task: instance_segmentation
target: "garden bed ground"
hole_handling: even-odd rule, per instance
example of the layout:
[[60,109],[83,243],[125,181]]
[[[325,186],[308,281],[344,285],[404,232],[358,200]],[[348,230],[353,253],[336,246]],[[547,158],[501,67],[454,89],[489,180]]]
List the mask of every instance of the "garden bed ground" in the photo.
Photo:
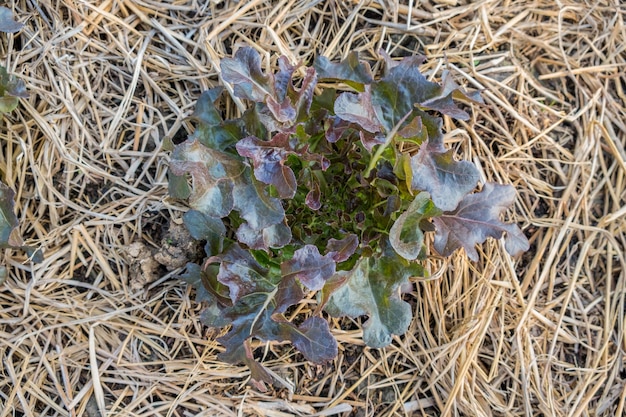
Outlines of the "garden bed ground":
[[[3,178],[15,191],[22,236],[45,251],[45,262],[32,266],[22,253],[6,250],[3,259],[10,272],[0,291],[0,416],[297,416],[320,415],[363,416],[623,416],[626,399],[626,270],[626,151],[626,7],[619,1],[505,1],[427,0],[399,5],[387,0],[284,1],[14,0],[7,4],[26,27],[18,34],[1,34],[1,62],[26,82],[30,97],[4,119],[0,132],[0,170]],[[363,347],[358,321],[332,320],[331,327],[340,344],[338,359],[324,366],[309,365],[288,345],[273,344],[260,348],[261,359],[279,380],[269,392],[261,393],[248,386],[248,368],[218,362],[217,332],[198,324],[199,307],[187,286],[177,279],[179,252],[195,253],[175,229],[184,207],[167,198],[167,153],[160,151],[164,138],[184,138],[193,128],[188,119],[200,92],[219,83],[219,61],[243,44],[255,47],[272,66],[279,55],[310,63],[317,54],[337,60],[354,50],[371,63],[379,62],[379,47],[396,57],[418,53],[427,56],[423,70],[436,81],[446,67],[465,87],[483,90],[486,106],[472,108],[470,122],[444,122],[449,145],[480,168],[483,179],[515,185],[519,198],[508,216],[522,227],[532,247],[521,259],[511,259],[500,242],[491,241],[480,247],[480,261],[472,263],[460,252],[448,259],[432,256],[428,262],[431,278],[418,280],[407,298],[417,315],[408,332],[381,351]]]

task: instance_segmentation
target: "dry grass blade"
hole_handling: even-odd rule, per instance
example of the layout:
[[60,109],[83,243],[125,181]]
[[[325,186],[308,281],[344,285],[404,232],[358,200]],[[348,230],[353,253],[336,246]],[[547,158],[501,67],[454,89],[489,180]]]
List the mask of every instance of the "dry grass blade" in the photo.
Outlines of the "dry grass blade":
[[[3,65],[26,82],[30,96],[0,124],[0,166],[4,180],[15,190],[22,235],[47,253],[45,262],[32,266],[22,254],[5,250],[4,262],[11,272],[0,290],[0,416],[304,416],[438,416],[623,416],[626,402],[626,221],[626,44],[625,7],[619,0],[499,1],[434,0],[399,2],[377,0],[133,1],[15,0],[6,4],[25,27],[17,34],[0,34]],[[199,308],[186,286],[174,278],[181,270],[181,253],[194,251],[168,243],[182,212],[167,196],[165,139],[183,139],[193,128],[187,119],[201,91],[220,82],[219,61],[241,45],[252,45],[272,67],[280,53],[309,64],[318,53],[337,60],[355,49],[365,59],[379,63],[378,48],[385,48],[393,57],[425,53],[427,74],[435,80],[446,67],[466,86],[481,89],[488,105],[473,108],[471,123],[444,122],[450,145],[479,166],[484,179],[513,184],[519,192],[515,213],[533,248],[519,260],[510,259],[498,241],[482,245],[480,262],[470,263],[461,252],[448,260],[430,259],[432,278],[415,282],[415,291],[408,296],[417,314],[409,332],[384,350],[364,348],[358,323],[345,319],[331,322],[341,350],[334,362],[320,368],[307,363],[287,345],[262,345],[263,362],[284,382],[265,395],[247,386],[248,369],[217,362],[217,333],[198,324]],[[241,103],[229,102],[223,111],[233,114]]]

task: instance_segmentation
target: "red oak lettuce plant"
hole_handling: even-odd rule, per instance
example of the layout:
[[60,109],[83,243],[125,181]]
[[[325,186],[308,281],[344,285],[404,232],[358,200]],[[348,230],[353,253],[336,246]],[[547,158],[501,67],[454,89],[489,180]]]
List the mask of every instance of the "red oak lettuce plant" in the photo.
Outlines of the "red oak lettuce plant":
[[[232,87],[232,94],[250,105],[240,118],[224,120],[216,105],[223,88],[208,89],[200,98],[193,116],[197,124],[195,132],[172,150],[170,169],[170,195],[188,201],[191,209],[182,217],[193,238],[206,241],[206,262],[202,265],[189,264],[184,279],[197,288],[197,299],[208,302],[200,320],[210,327],[232,326],[218,341],[225,347],[219,358],[230,363],[246,363],[258,388],[272,380],[266,369],[254,359],[252,341],[290,341],[307,360],[320,364],[337,356],[337,344],[321,314],[322,309],[332,316],[368,317],[363,326],[363,342],[378,349],[389,344],[393,336],[405,333],[413,316],[410,305],[401,298],[411,277],[425,275],[420,263],[429,251],[424,245],[424,233],[434,232],[434,249],[445,257],[462,247],[472,261],[479,260],[475,246],[490,237],[504,239],[506,250],[514,256],[528,249],[528,241],[517,226],[500,222],[500,215],[514,202],[515,190],[510,186],[487,183],[476,193],[480,174],[472,162],[458,161],[443,142],[441,114],[466,121],[469,117],[454,101],[483,102],[479,94],[464,92],[445,71],[441,84],[428,81],[417,69],[423,59],[414,56],[393,62],[386,54],[386,73],[375,79],[368,64],[359,60],[355,52],[337,64],[320,57],[312,67],[294,66],[284,57],[279,58],[277,73],[264,73],[259,54],[247,46],[221,62],[221,75]],[[317,310],[303,322],[291,308],[317,291]]]

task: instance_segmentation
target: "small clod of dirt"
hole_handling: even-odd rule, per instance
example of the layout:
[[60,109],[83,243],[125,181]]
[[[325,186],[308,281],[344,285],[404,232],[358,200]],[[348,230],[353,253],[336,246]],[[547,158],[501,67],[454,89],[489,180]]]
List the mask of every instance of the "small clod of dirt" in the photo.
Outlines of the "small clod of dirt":
[[139,291],[158,279],[167,271],[172,271],[185,266],[188,262],[198,262],[204,254],[201,242],[194,240],[184,226],[170,221],[168,229],[162,238],[160,248],[155,248],[140,241],[134,242],[125,249],[130,262],[130,286],[132,290]]

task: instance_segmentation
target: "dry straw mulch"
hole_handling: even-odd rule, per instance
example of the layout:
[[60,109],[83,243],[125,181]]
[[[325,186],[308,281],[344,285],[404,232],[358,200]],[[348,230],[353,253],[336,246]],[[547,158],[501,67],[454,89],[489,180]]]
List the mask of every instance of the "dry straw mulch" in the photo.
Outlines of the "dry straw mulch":
[[[31,96],[5,118],[0,134],[0,169],[3,179],[16,191],[22,236],[45,249],[46,261],[32,266],[21,253],[6,250],[2,261],[9,267],[9,277],[0,287],[0,416],[306,416],[310,415],[373,416],[624,416],[626,397],[625,335],[626,99],[626,7],[619,0],[593,1],[426,0],[399,5],[390,0],[176,1],[138,0],[13,0],[8,5],[25,27],[18,35],[1,35],[1,62],[26,82]],[[473,108],[470,123],[444,122],[450,145],[480,168],[485,179],[514,185],[520,194],[510,217],[521,225],[533,246],[521,259],[510,259],[498,241],[482,245],[480,262],[470,263],[462,253],[430,261],[431,279],[416,281],[414,292],[407,296],[417,314],[409,332],[382,351],[363,347],[357,323],[345,319],[331,322],[340,344],[340,357],[323,367],[311,366],[287,345],[260,346],[259,353],[278,381],[272,392],[258,393],[248,385],[248,369],[217,362],[216,332],[202,327],[197,319],[200,308],[187,286],[173,278],[182,271],[174,265],[144,267],[137,262],[160,250],[170,219],[180,220],[181,204],[167,199],[167,156],[160,148],[165,138],[185,137],[193,128],[187,120],[201,91],[219,83],[219,60],[244,44],[257,48],[272,66],[280,54],[308,63],[319,53],[336,60],[357,49],[363,58],[377,63],[379,47],[397,56],[419,53],[428,57],[423,70],[436,80],[447,67],[467,87],[483,90],[487,105]]]

